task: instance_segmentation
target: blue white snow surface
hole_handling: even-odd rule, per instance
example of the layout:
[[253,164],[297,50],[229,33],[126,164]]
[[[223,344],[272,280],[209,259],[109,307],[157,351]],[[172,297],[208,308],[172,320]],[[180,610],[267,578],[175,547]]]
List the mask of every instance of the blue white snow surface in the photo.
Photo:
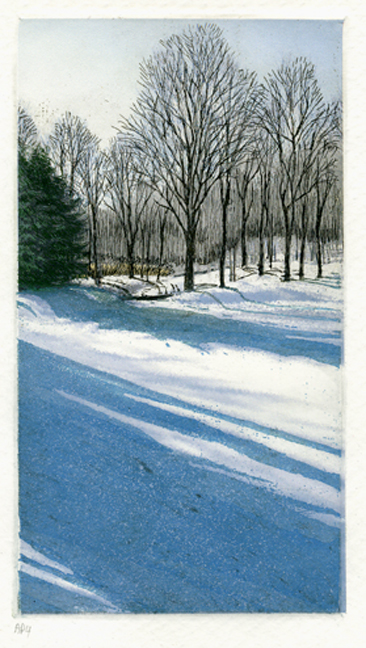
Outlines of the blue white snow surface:
[[343,516],[340,397],[341,331],[342,296],[338,277],[328,272],[326,280],[282,283],[276,277],[246,278],[226,290],[204,287],[194,293],[177,295],[160,302],[126,301],[107,291],[78,284],[19,295],[19,440],[20,518],[19,607],[22,613],[89,612],[117,613],[214,612],[337,612],[342,605],[341,566]]

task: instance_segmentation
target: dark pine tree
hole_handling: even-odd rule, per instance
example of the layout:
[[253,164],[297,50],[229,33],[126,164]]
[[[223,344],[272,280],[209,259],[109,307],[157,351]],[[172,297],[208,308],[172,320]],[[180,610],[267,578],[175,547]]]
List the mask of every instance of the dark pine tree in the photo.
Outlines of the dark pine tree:
[[19,230],[18,246],[19,250],[19,289],[62,284],[86,271],[84,242],[86,223],[78,201],[72,198],[64,180],[56,175],[46,151],[40,146],[36,146],[27,157],[20,148],[19,155],[18,178],[18,208]]

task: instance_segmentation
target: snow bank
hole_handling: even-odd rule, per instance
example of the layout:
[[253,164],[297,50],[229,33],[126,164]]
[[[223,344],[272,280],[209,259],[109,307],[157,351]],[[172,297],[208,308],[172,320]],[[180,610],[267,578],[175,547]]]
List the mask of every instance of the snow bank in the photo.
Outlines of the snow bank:
[[[124,275],[110,275],[102,278],[100,282],[100,287],[120,295],[121,297],[139,299],[143,300],[164,297],[179,292],[183,289],[183,281],[174,282],[173,278],[162,280],[151,281],[135,278],[129,278]],[[85,287],[92,287],[96,285],[93,279],[88,278],[86,279],[76,280],[72,283]]]
[[[260,277],[256,274],[248,275],[235,282],[227,282],[227,289],[218,289],[217,271],[196,275],[196,287],[194,292],[183,292],[176,294],[161,304],[161,308],[207,313],[216,317],[232,319],[284,328],[295,333],[300,332],[308,332],[331,336],[341,331],[341,316],[343,305],[343,296],[336,264],[327,267],[327,276],[322,280],[313,280],[282,282],[277,274],[270,274]],[[336,344],[340,344],[339,339],[327,338]],[[148,307],[147,303],[142,307]]]

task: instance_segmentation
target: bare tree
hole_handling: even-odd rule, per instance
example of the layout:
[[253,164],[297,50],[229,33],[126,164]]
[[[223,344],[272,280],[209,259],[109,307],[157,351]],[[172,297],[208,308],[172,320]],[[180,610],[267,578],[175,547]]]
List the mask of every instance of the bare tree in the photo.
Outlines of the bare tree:
[[132,110],[131,119],[122,121],[122,126],[137,148],[147,156],[148,160],[144,170],[148,182],[160,196],[161,204],[167,207],[175,217],[184,235],[186,248],[185,267],[185,289],[190,290],[194,289],[194,267],[196,235],[203,204],[213,185],[227,169],[223,148],[226,124],[223,109],[233,89],[226,76],[234,60],[220,29],[215,25],[189,27],[182,35],[174,35],[162,44],[162,50],[153,55],[141,65],[141,79],[142,91]]
[[145,274],[147,282],[149,279],[149,275],[152,262],[152,254],[153,240],[156,229],[157,214],[160,207],[154,201],[150,200],[147,204],[143,212],[140,221],[139,234],[140,248],[141,252],[140,259],[140,275],[143,280]]
[[234,185],[232,198],[229,210],[227,237],[227,247],[229,252],[230,266],[230,281],[236,281],[236,254],[240,239],[240,212],[238,203],[236,190]]
[[[307,240],[309,224],[312,211],[312,195],[309,196],[307,193],[303,197],[298,206],[300,214],[299,220],[300,242],[299,269],[299,279],[304,279],[305,275],[305,262],[306,240]],[[306,183],[308,180],[306,177]]]
[[228,91],[222,95],[222,117],[224,124],[222,135],[219,185],[222,216],[222,234],[220,258],[220,287],[225,287],[225,263],[227,247],[227,217],[231,194],[233,171],[250,147],[255,137],[255,117],[260,94],[255,75],[237,68],[233,60],[226,61],[227,66],[226,81]]
[[105,154],[100,150],[98,140],[92,137],[84,150],[77,167],[77,179],[80,193],[87,210],[89,218],[89,267],[93,266],[92,274],[96,284],[98,285],[100,281],[100,272],[98,256],[98,218],[99,212],[105,193]]
[[278,194],[279,172],[278,168],[274,162],[276,161],[272,158],[273,165],[271,171],[271,175],[270,182],[271,186],[270,195],[270,207],[268,212],[267,225],[267,253],[269,264],[269,268],[272,269],[276,254],[275,253],[275,234],[282,222],[278,217],[278,212],[281,210],[278,202],[279,197]]
[[165,238],[167,226],[169,215],[169,209],[158,204],[157,205],[157,212],[156,212],[159,237],[158,265],[157,277],[157,281],[161,280],[160,279],[163,261],[164,256],[164,252]]
[[128,140],[118,137],[113,140],[108,156],[107,181],[107,190],[109,201],[108,206],[117,216],[120,220],[126,244],[130,278],[134,277],[135,249],[141,219],[153,192],[144,180],[143,170],[144,164]]
[[342,185],[341,173],[336,172],[335,176],[336,176],[324,209],[324,213],[321,226],[321,231],[326,237],[337,259],[340,252],[339,247],[343,245],[343,208]]
[[338,102],[329,107],[333,123],[333,129],[330,136],[322,142],[322,146],[317,157],[315,168],[315,186],[316,200],[315,223],[316,247],[316,254],[318,270],[317,277],[322,278],[322,259],[320,237],[322,220],[326,204],[331,194],[332,190],[337,184],[339,172],[339,157],[341,136],[342,132],[341,121],[341,106]]
[[89,145],[97,142],[96,138],[92,134],[83,120],[67,111],[55,125],[52,133],[49,138],[49,144],[50,152],[55,168],[61,176],[67,183],[71,195],[74,195],[76,188],[77,173],[85,152]]
[[322,264],[321,231],[321,225],[325,207],[333,187],[337,182],[337,178],[333,168],[330,165],[323,174],[319,173],[315,187],[315,193],[316,197],[315,218],[316,255],[317,265],[317,278],[322,278]]
[[270,225],[271,194],[273,173],[274,147],[272,140],[265,131],[262,131],[259,141],[260,145],[260,152],[259,157],[260,161],[259,168],[260,198],[259,234],[259,249],[258,272],[261,277],[264,273],[265,249],[265,228]]
[[241,207],[241,244],[242,268],[246,267],[248,263],[247,242],[247,224],[252,210],[254,198],[253,182],[259,170],[260,158],[257,149],[250,151],[235,171],[235,178],[237,193]]
[[305,59],[299,58],[289,65],[282,65],[279,70],[270,74],[265,81],[266,102],[263,108],[262,122],[276,146],[280,172],[279,193],[285,228],[285,257],[284,280],[288,281],[291,277],[290,262],[291,242],[296,216],[296,203],[313,189],[314,183],[310,183],[305,187],[303,179],[311,173],[325,141],[333,135],[336,127],[332,109],[325,104],[315,76],[315,67]]

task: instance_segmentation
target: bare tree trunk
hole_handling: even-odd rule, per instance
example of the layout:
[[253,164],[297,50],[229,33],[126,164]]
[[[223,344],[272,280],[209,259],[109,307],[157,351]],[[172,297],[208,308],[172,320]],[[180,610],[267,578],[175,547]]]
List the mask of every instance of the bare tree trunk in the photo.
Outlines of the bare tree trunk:
[[271,270],[273,266],[274,251],[273,230],[273,214],[272,212],[269,218],[268,229],[268,250],[269,266]]
[[93,277],[96,285],[100,285],[100,273],[98,263],[98,254],[97,245],[98,241],[97,234],[97,215],[96,211],[92,206],[91,210],[92,216],[92,256],[94,268],[93,269]]
[[317,195],[316,212],[316,222],[315,226],[316,242],[316,255],[318,270],[317,278],[322,278],[322,259],[321,234],[321,226],[324,209],[333,183],[335,179],[330,175],[327,176],[325,186],[323,190],[323,196],[321,193],[320,183],[318,182],[316,186]]
[[300,280],[304,279],[305,274],[304,271],[305,256],[306,242],[306,238],[302,236],[300,249],[299,270],[299,278]]
[[318,269],[317,273],[317,277],[318,279],[322,278],[322,252],[321,248],[320,231],[320,220],[318,221],[317,219],[316,228],[316,251],[317,269]]
[[247,221],[243,219],[242,223],[241,238],[241,248],[242,264],[242,268],[246,267],[248,263],[247,242],[246,231],[246,227]]
[[151,223],[149,223],[149,226],[147,234],[146,249],[146,280],[149,281],[150,261],[151,241],[152,231]]
[[227,247],[227,226],[228,208],[230,197],[230,179],[227,175],[226,179],[222,178],[220,180],[220,192],[222,211],[222,237],[220,255],[219,263],[220,275],[220,287],[225,289],[225,266]]
[[291,266],[290,262],[291,248],[291,232],[286,227],[285,238],[285,247],[284,270],[284,281],[290,281],[291,277]]
[[157,281],[161,280],[160,279],[161,272],[162,266],[163,253],[164,245],[164,231],[163,234],[161,229],[160,228],[159,237],[159,257],[158,264]]
[[245,196],[241,198],[242,208],[242,216],[241,239],[241,246],[242,264],[242,268],[245,268],[248,264],[248,256],[247,233],[247,223],[249,219],[254,200],[254,191],[252,187],[251,194],[251,198],[247,207],[245,201]]
[[127,259],[128,265],[129,277],[130,279],[134,278],[134,246],[130,243],[126,241],[127,245]]
[[163,257],[165,237],[165,230],[167,219],[167,212],[165,212],[164,217],[160,220],[159,235],[159,258],[158,265],[157,282],[158,280],[159,282],[161,273]]
[[145,258],[145,235],[144,231],[141,232],[142,246],[141,250],[140,267],[140,278],[143,279],[144,260]]
[[258,270],[259,276],[263,276],[264,272],[264,255],[265,257],[264,248],[264,231],[265,213],[266,213],[264,204],[262,205],[261,210],[260,222],[259,233],[259,253]]
[[185,266],[184,289],[187,291],[194,291],[194,269],[195,247],[195,232],[189,231],[185,235],[186,247]]
[[306,246],[307,224],[307,206],[305,201],[302,206],[301,219],[301,241],[300,248],[299,271],[299,278],[300,280],[304,279],[304,274],[305,252]]
[[226,254],[226,250],[227,218],[227,214],[223,212],[222,219],[222,241],[219,262],[220,284],[220,288],[225,288],[225,268]]
[[[285,244],[284,267],[284,272],[283,281],[290,281],[291,277],[291,252],[292,234],[294,218],[294,210],[292,214],[292,218],[289,217],[289,207],[285,205],[284,196],[281,196],[282,202],[282,207],[284,216],[285,228]],[[294,205],[292,205],[292,209],[295,209]]]
[[92,263],[93,255],[92,251],[93,241],[93,226],[92,219],[90,213],[88,215],[88,262],[89,274],[91,274],[92,270]]

